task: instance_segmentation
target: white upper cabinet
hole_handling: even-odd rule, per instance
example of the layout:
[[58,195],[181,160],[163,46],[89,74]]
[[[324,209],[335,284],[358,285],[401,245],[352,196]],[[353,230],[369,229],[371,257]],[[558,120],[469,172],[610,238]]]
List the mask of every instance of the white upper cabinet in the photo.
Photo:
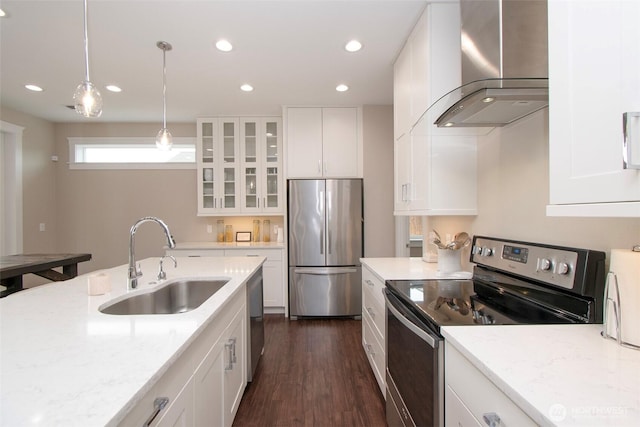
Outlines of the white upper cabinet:
[[640,217],[640,169],[623,168],[623,114],[627,112],[629,133],[628,144],[632,149],[631,162],[640,163],[640,26],[640,2],[623,0],[611,1],[564,1],[550,0],[548,5],[549,19],[549,77],[550,91],[549,114],[549,144],[550,204],[547,208],[547,215],[573,216]]
[[438,115],[428,108],[446,93],[458,87],[461,81],[460,48],[460,11],[458,3],[429,3],[394,64],[394,166],[395,192],[394,215],[477,215],[476,137],[461,129],[436,129],[433,123]]
[[197,120],[197,138],[196,151],[198,206],[198,215],[204,215],[236,213],[240,211],[239,198],[239,155],[238,118],[204,118]]
[[283,214],[282,185],[283,178],[282,167],[282,149],[281,120],[278,116],[268,118],[240,118],[240,129],[241,181],[241,212],[246,213]]
[[197,173],[198,215],[246,215],[259,214],[278,215],[283,213],[283,190],[281,117],[253,117],[251,118],[202,118],[197,120]]
[[396,141],[409,132],[411,125],[411,57],[412,50],[406,46],[401,51],[394,65],[394,90],[393,94],[394,130],[394,138]]
[[362,152],[361,109],[357,107],[286,107],[285,112],[287,133],[286,138],[287,178],[355,178],[362,177]]

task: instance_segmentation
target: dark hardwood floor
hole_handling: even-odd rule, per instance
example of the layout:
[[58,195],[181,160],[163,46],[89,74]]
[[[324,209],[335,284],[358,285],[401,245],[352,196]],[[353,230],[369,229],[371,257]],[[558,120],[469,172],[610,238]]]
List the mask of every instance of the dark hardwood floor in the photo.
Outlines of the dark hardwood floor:
[[260,361],[253,380],[247,387],[233,425],[237,427],[290,426],[312,426],[385,427],[384,401],[361,344],[361,321],[349,319],[310,319],[291,321],[281,315],[265,315],[265,351]]

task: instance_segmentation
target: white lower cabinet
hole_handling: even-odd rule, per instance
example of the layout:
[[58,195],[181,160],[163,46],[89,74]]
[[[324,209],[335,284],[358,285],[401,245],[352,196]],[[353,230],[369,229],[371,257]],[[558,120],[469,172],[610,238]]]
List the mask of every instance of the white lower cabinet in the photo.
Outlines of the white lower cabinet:
[[386,397],[385,386],[385,371],[386,367],[385,350],[385,309],[383,293],[384,286],[384,281],[377,276],[364,264],[362,270],[362,344],[383,396]]
[[225,256],[263,256],[267,258],[263,266],[263,299],[264,307],[285,307],[285,292],[283,254],[283,249],[243,249],[225,250]]
[[[187,427],[214,426],[231,427],[247,382],[246,343],[246,293],[242,291],[233,296],[201,334],[172,365],[127,415],[119,425],[124,427],[143,425],[153,427],[178,426]],[[169,402],[161,409],[156,407],[156,400],[165,398]]]
[[194,394],[193,389],[193,379],[191,378],[185,385],[181,391],[176,397],[171,405],[163,411],[164,413],[158,421],[157,426],[160,427],[181,427],[194,426],[193,411]]
[[477,420],[450,386],[445,386],[445,402],[446,426],[463,427],[482,427],[482,424]]
[[499,426],[516,426],[520,427],[537,426],[535,422],[463,355],[457,349],[445,341],[445,427],[460,427],[494,425]]
[[234,318],[219,338],[211,347],[205,358],[195,371],[194,380],[195,399],[194,404],[194,426],[231,426],[246,384],[245,334],[246,326],[245,312],[241,310]]

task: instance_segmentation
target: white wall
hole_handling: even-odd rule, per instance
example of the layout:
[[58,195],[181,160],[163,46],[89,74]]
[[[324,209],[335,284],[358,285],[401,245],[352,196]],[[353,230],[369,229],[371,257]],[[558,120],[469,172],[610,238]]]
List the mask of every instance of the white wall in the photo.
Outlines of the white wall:
[[392,106],[363,106],[363,129],[364,151],[363,161],[364,167],[364,210],[365,214],[364,231],[365,248],[363,253],[367,257],[394,257],[394,242],[395,238],[393,208],[393,150],[393,111]]
[[473,234],[495,236],[520,240],[599,250],[609,253],[611,248],[629,248],[640,243],[640,218],[583,218],[547,217],[545,210],[549,195],[548,162],[548,110],[546,109],[504,128],[497,128],[478,142],[478,216],[470,218],[428,218],[429,229],[436,227],[440,233],[454,233],[463,229]]

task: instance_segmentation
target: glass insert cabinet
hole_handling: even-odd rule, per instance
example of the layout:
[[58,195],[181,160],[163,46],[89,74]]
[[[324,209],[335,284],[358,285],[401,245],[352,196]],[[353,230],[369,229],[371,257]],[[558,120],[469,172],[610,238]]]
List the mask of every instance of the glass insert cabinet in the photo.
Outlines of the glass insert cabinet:
[[197,167],[198,215],[251,214],[283,214],[282,136],[281,131],[282,126],[280,117],[249,117],[225,118],[201,118],[197,120]]

